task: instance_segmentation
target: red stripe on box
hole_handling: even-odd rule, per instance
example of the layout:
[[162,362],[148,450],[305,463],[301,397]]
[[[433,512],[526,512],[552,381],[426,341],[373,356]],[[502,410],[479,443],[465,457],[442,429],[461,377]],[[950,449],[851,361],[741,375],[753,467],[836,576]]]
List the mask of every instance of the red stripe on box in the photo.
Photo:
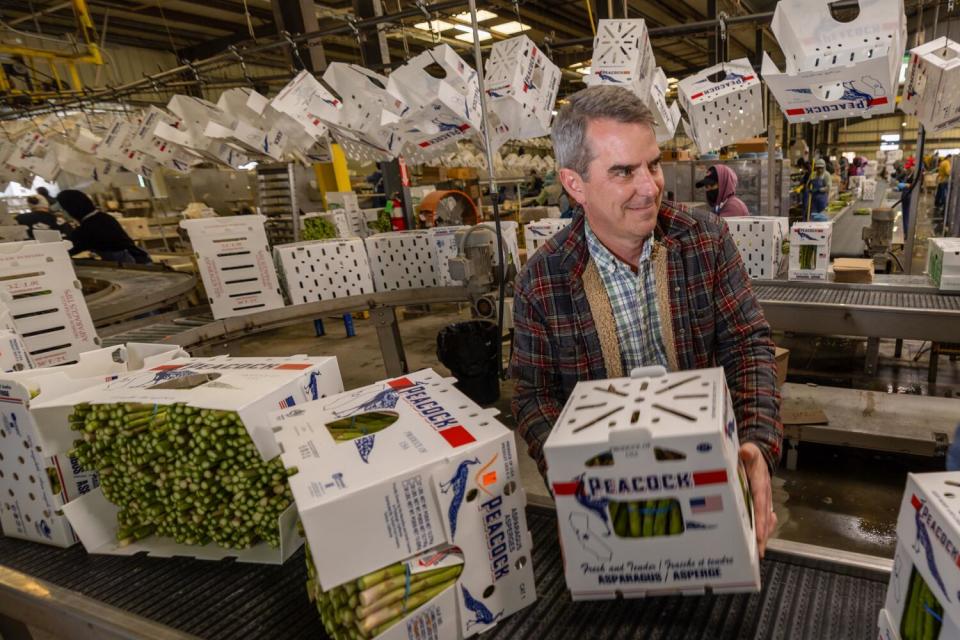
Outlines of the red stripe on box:
[[555,496],[566,496],[573,495],[576,493],[578,482],[557,482],[552,484],[553,491]]
[[886,97],[881,97],[877,98],[869,99],[869,106],[874,106],[887,104],[888,101]]
[[793,109],[789,109],[785,112],[788,116],[797,115],[803,115],[805,111],[803,108],[797,108]]
[[309,364],[299,363],[289,363],[288,364],[284,364],[274,367],[278,370],[301,370],[309,368],[313,365]]
[[153,368],[151,371],[169,371],[178,369],[183,367],[185,365],[179,364],[169,364],[167,365],[161,365]]
[[710,471],[700,472],[693,473],[694,486],[699,486],[711,484],[718,484],[727,483],[728,479],[727,471],[723,469]]
[[704,94],[702,91],[691,96],[690,100],[694,100],[704,95]]
[[914,509],[919,511],[920,510],[922,506],[922,502],[918,499],[916,495],[911,496],[911,504],[914,508]]
[[440,435],[454,448],[475,442],[474,436],[462,426],[455,426],[439,431]]
[[404,377],[387,382],[388,385],[395,390],[400,390],[414,386],[412,382],[408,378]]
[[754,79],[754,76],[750,75],[746,76],[743,79],[744,82]]

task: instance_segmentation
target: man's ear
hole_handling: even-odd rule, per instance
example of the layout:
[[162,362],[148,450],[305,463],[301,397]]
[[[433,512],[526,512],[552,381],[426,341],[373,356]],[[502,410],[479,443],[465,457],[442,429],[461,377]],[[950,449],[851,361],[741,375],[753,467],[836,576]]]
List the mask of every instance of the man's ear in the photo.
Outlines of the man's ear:
[[578,204],[583,205],[586,198],[584,190],[584,179],[574,170],[567,168],[561,168],[559,171],[559,177],[562,185],[571,198],[573,198]]

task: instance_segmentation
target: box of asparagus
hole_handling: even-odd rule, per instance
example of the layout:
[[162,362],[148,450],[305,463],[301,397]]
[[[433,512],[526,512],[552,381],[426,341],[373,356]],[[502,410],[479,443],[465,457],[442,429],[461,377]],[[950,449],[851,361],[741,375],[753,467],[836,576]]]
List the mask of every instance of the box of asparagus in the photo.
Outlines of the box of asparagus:
[[193,358],[161,365],[37,405],[34,410],[44,417],[42,437],[51,451],[69,452],[85,467],[99,471],[101,486],[62,508],[88,552],[127,555],[145,551],[157,556],[188,556],[204,559],[234,557],[243,562],[281,563],[303,542],[295,532],[296,512],[268,419],[271,413],[343,391],[336,358],[293,356],[282,358]]
[[100,486],[96,472],[82,467],[76,458],[68,455],[52,455],[40,442],[33,404],[57,398],[80,389],[97,385],[127,372],[158,365],[188,355],[175,345],[130,344],[80,353],[76,364],[0,374],[0,500],[0,524],[5,535],[63,547],[73,545],[78,540],[60,509],[70,500]]
[[452,382],[427,369],[276,414],[276,434],[310,550],[310,588],[328,632],[333,637],[400,639],[468,637],[486,630],[535,600],[530,539],[525,517],[526,494],[521,486],[513,434],[494,419],[495,409],[482,409],[453,387]]
[[703,593],[708,587],[716,592],[755,592],[760,588],[759,561],[753,522],[752,501],[739,460],[736,426],[722,368],[663,374],[661,368],[658,376],[582,381],[574,389],[545,444],[549,481],[555,496],[567,584],[575,600]]
[[909,474],[897,522],[897,547],[885,604],[892,625],[901,640],[943,640],[960,638],[960,472]]

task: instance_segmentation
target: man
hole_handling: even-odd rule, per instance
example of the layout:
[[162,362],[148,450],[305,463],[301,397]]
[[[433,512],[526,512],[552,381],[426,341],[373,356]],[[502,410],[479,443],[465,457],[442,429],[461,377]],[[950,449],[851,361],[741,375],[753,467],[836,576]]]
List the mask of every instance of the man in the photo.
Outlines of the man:
[[517,279],[515,294],[515,341],[511,372],[516,382],[513,407],[519,430],[542,473],[547,472],[542,446],[577,381],[627,376],[634,367],[660,364],[672,371],[724,366],[738,421],[741,455],[750,481],[756,513],[756,530],[761,552],[777,521],[772,509],[770,477],[779,460],[782,436],[774,354],[769,327],[751,290],[747,272],[725,224],[713,213],[689,213],[662,199],[664,180],[651,112],[628,90],[607,85],[590,87],[572,96],[555,119],[552,136],[560,178],[567,192],[581,207],[571,224],[551,239],[533,256]]
[[697,188],[704,188],[707,201],[711,211],[722,217],[741,216],[746,216],[750,215],[746,204],[736,196],[735,191],[738,181],[737,173],[725,165],[713,165],[708,168],[706,176],[696,183]]
[[30,211],[27,213],[22,213],[17,215],[15,219],[18,224],[28,227],[28,235],[30,239],[34,239],[34,234],[35,230],[56,230],[65,235],[69,232],[69,227],[61,220],[56,215],[52,213],[46,199],[36,196],[28,196],[27,201]]
[[79,222],[79,226],[68,236],[73,246],[70,251],[71,255],[86,251],[90,251],[99,255],[101,259],[121,263],[150,264],[152,261],[148,253],[137,246],[114,217],[99,210],[86,194],[80,191],[68,189],[58,193],[57,200],[64,211]]

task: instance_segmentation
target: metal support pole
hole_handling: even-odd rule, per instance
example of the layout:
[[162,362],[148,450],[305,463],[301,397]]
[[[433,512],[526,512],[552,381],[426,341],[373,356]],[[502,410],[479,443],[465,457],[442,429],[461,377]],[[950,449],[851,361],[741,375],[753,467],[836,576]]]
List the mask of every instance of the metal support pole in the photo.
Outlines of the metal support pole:
[[780,203],[780,207],[776,207],[777,186],[779,175],[777,169],[777,161],[775,152],[776,146],[776,130],[774,126],[773,119],[769,112],[772,98],[766,85],[764,85],[765,103],[767,108],[765,112],[767,116],[767,177],[768,211],[760,211],[761,215],[775,215],[778,210],[780,215],[788,215],[789,211],[784,211],[783,203]]
[[404,374],[409,371],[399,328],[395,307],[377,307],[371,310],[376,327],[385,369],[387,376],[396,377]]
[[[494,173],[493,152],[491,146],[488,125],[488,112],[481,51],[479,42],[476,0],[469,0],[469,8],[471,15],[471,23],[474,35],[474,61],[477,72],[481,102],[482,132],[487,163],[488,183],[493,209],[495,230],[497,238],[498,272],[499,287],[498,310],[498,333],[502,335],[504,323],[506,266],[497,193],[498,193],[496,178]],[[497,346],[498,369],[503,379],[502,350],[502,339]]]
[[918,126],[916,153],[917,165],[915,176],[912,182],[912,187],[908,195],[909,201],[909,216],[908,225],[904,230],[904,247],[902,263],[905,274],[912,274],[913,264],[914,244],[919,210],[920,195],[923,177],[923,156],[925,144],[925,129],[922,124]]

